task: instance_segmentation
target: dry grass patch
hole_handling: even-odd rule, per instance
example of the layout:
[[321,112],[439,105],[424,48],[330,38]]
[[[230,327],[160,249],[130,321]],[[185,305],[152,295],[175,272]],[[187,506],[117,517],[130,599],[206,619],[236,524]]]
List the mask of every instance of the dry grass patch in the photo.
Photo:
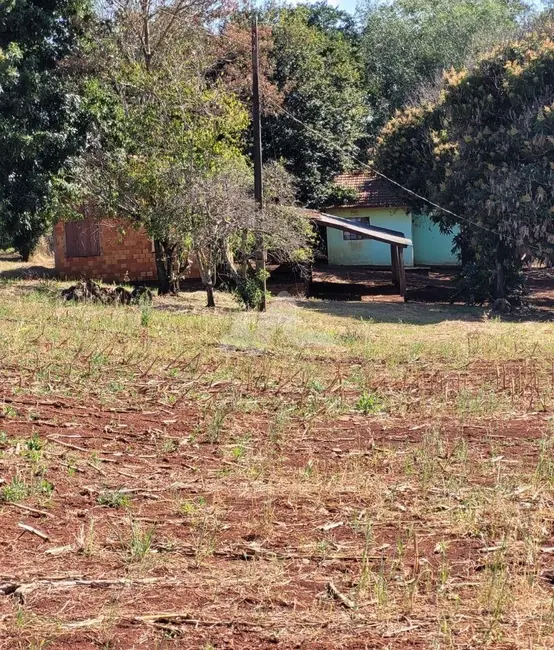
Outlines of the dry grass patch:
[[[0,380],[0,545],[3,559],[0,580],[0,638],[10,647],[95,648],[102,647],[206,647],[360,648],[360,638],[372,648],[551,648],[554,623],[551,560],[553,555],[552,366],[554,333],[550,324],[486,322],[476,310],[429,310],[420,305],[335,305],[313,301],[272,300],[267,315],[243,313],[224,295],[215,314],[205,310],[201,293],[159,300],[146,320],[139,308],[62,304],[57,298],[59,283],[32,280],[0,285]],[[47,534],[48,540],[17,527],[23,522]]]

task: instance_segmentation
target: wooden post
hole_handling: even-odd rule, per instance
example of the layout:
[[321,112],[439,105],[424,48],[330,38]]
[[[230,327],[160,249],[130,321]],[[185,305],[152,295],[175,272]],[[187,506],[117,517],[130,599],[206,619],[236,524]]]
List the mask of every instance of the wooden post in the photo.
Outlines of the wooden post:
[[392,283],[395,288],[399,290],[400,284],[398,272],[398,257],[397,253],[398,247],[392,243],[390,246],[391,257],[392,279]]
[[398,276],[399,282],[399,292],[402,297],[405,298],[406,290],[406,275],[404,262],[404,258],[403,251],[404,253],[404,248],[400,246],[396,247],[397,253]]
[[[260,215],[263,208],[262,151],[260,105],[259,74],[258,29],[257,16],[255,12],[252,17],[252,86],[253,102],[252,106],[253,110],[254,167],[255,197]],[[256,238],[256,270],[262,279],[262,296],[259,307],[259,311],[266,311],[266,252],[263,243],[263,237],[259,233]]]

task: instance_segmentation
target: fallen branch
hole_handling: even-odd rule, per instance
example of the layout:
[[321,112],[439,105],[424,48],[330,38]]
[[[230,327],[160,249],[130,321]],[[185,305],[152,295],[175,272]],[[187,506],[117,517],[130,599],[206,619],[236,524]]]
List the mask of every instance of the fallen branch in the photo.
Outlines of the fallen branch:
[[124,617],[123,618],[135,623],[144,623],[160,629],[167,628],[174,632],[180,631],[178,626],[189,625],[197,627],[219,627],[240,628],[249,630],[262,629],[272,626],[261,623],[249,623],[242,620],[198,619],[187,613],[170,612],[168,613],[162,613]]
[[96,471],[100,474],[105,477],[107,477],[107,474],[100,468],[95,465],[90,461],[87,461],[87,465]]
[[103,624],[105,619],[104,615],[99,617],[91,619],[86,619],[81,621],[77,621],[65,623],[60,626],[65,629],[77,629],[98,626]]
[[346,596],[339,591],[332,581],[327,582],[327,590],[329,594],[340,602],[344,606],[349,609],[356,609],[356,604]]
[[[181,631],[181,626],[190,625],[197,627],[224,627],[247,630],[274,629],[274,623],[252,623],[242,620],[198,619],[187,613],[169,612],[165,613],[142,615],[124,614],[116,620],[139,624],[143,624],[177,633]],[[76,629],[99,626],[107,619],[104,615],[99,617],[64,623],[60,626],[65,629]],[[299,627],[328,628],[328,621],[301,620],[292,624]]]
[[52,435],[53,436],[47,436],[47,439],[53,442],[62,446],[80,451],[85,452],[90,454],[91,450],[69,443],[59,440],[56,436]]
[[154,578],[130,579],[125,578],[111,579],[43,579],[28,583],[18,581],[0,582],[0,594],[7,595],[25,595],[33,591],[42,587],[61,590],[79,587],[106,588],[114,586],[121,586],[126,587],[138,585],[149,585],[153,584],[171,586],[179,584],[179,581],[172,578]]
[[137,479],[141,478],[138,475],[129,473],[119,469],[115,469],[116,473],[129,478]]
[[73,549],[72,545],[66,545],[64,546],[51,548],[45,551],[46,556],[47,555],[56,555],[54,556],[65,554],[71,552]]
[[410,625],[395,629],[385,632],[382,636],[386,638],[390,638],[396,636],[407,633],[420,628],[422,625]]
[[23,529],[24,532],[28,532],[37,536],[43,540],[45,541],[49,541],[49,536],[45,533],[33,527],[23,523],[18,523],[18,527],[22,529]]
[[24,511],[36,514],[43,517],[52,518],[55,516],[53,514],[45,511],[36,509],[25,505],[11,502],[6,504]]

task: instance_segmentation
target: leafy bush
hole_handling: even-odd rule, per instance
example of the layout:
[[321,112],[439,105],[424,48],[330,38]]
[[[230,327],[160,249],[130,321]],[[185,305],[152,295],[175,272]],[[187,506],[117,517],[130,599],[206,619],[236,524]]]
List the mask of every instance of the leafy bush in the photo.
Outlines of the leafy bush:
[[[538,260],[553,258],[554,157],[552,147],[554,139],[554,49],[552,45],[553,25],[546,25],[542,32],[530,33],[523,39],[498,48],[474,65],[462,70],[452,70],[444,76],[440,96],[397,114],[381,132],[374,163],[385,173],[416,194],[404,195],[413,212],[429,214],[445,231],[459,226],[460,234],[455,238],[465,262],[473,262],[464,271],[468,292],[477,302],[506,298],[514,305],[521,301],[523,256],[531,254]],[[417,195],[425,196],[430,202],[422,201]]]
[[261,271],[253,276],[249,276],[241,280],[233,290],[233,296],[239,304],[241,304],[246,310],[258,309],[262,302],[264,296],[263,287],[264,272],[265,274],[265,279],[269,278],[269,273]]
[[373,414],[381,412],[384,410],[384,406],[383,401],[380,396],[375,393],[371,392],[365,392],[359,399],[356,404],[356,410],[361,411],[365,415]]
[[[495,287],[495,280],[494,267],[490,268],[484,265],[480,265],[474,262],[470,262],[463,267],[461,274],[462,287],[467,295],[466,300],[470,303],[481,305],[486,303],[494,295]],[[528,292],[525,286],[525,279],[522,271],[515,265],[508,264],[505,270],[505,278],[507,290],[507,297],[510,303],[514,307],[518,307],[523,303],[524,299]]]

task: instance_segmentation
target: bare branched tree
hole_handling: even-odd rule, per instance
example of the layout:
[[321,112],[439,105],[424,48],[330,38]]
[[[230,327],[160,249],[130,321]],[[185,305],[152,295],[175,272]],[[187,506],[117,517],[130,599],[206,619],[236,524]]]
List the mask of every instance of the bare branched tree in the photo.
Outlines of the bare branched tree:
[[95,4],[99,16],[113,24],[120,52],[128,61],[141,62],[150,70],[156,59],[161,58],[167,54],[168,49],[174,49],[175,42],[184,38],[190,39],[192,30],[197,41],[199,37],[198,26],[207,24],[228,14],[233,5],[225,0],[97,0]]
[[[261,236],[272,257],[281,261],[308,261],[312,232],[307,218],[294,205],[294,192],[290,175],[280,166],[274,163],[266,167],[265,203],[262,210],[258,210],[252,194],[253,185],[251,173],[246,167],[229,166],[217,172],[198,176],[191,186],[189,197],[192,213],[191,235],[193,248],[198,261],[203,282],[207,292],[209,308],[215,306],[213,291],[218,267],[223,264],[227,266],[238,285],[247,281],[252,272],[248,259],[254,254],[256,235]],[[243,263],[238,267],[234,260],[238,252]]]

